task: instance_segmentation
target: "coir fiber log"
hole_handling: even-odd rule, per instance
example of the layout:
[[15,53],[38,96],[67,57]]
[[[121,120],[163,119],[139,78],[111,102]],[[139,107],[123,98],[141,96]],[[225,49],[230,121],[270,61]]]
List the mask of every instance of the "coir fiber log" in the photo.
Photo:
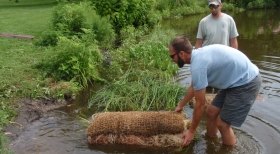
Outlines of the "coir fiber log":
[[155,147],[176,147],[181,146],[182,140],[181,135],[190,123],[183,114],[178,113],[169,111],[164,111],[154,112],[150,111],[146,112],[140,111],[133,111],[129,112],[107,112],[94,114],[91,122],[89,126],[87,131],[88,135],[88,142],[91,144],[99,144],[103,145],[110,144],[142,145],[142,146]]

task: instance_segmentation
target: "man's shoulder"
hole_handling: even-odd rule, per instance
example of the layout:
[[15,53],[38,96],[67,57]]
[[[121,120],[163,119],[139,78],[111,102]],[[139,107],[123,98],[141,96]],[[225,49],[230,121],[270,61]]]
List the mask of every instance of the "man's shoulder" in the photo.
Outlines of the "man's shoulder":
[[[206,53],[208,54],[212,54],[212,52],[219,52],[224,53],[224,51],[233,51],[237,50],[233,48],[223,44],[212,44],[202,47],[202,50],[207,51]],[[214,56],[219,56],[220,54],[216,55]]]
[[210,14],[206,16],[201,19],[200,22],[205,22],[209,20],[210,18],[211,20],[211,14]]
[[222,13],[222,17],[225,18],[234,20],[233,19],[233,17],[225,13]]

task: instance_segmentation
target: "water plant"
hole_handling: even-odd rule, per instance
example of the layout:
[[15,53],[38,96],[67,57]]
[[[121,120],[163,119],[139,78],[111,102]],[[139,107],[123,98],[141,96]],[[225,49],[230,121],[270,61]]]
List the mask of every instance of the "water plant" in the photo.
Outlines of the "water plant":
[[151,110],[172,110],[176,105],[179,99],[183,94],[184,90],[171,80],[170,81],[170,77],[156,71],[152,72],[143,70],[135,70],[131,69],[124,74],[119,80],[105,86],[101,89],[95,93],[89,102],[89,107],[95,109],[99,111],[121,111],[138,110],[142,111]]

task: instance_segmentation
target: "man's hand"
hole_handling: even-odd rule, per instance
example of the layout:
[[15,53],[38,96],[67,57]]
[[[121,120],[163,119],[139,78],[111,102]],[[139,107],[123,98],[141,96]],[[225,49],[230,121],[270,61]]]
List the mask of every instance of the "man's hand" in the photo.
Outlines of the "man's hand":
[[175,107],[175,112],[181,112],[183,109],[184,108],[179,105],[177,105],[176,109]]
[[194,97],[194,91],[192,87],[193,86],[190,86],[187,91],[186,95],[184,97],[178,104],[175,110],[177,112],[181,112],[186,104]]
[[183,109],[186,103],[182,102],[184,101],[182,99],[178,104],[176,108],[175,107],[175,112],[181,112]]
[[192,141],[194,137],[194,132],[192,132],[188,130],[189,131],[187,131],[183,134],[183,138],[184,142],[183,140],[183,146],[185,146],[189,145]]

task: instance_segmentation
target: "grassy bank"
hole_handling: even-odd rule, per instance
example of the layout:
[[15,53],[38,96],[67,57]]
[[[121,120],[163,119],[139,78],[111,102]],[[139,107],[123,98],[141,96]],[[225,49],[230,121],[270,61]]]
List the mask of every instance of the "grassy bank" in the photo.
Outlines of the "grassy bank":
[[[24,39],[10,38],[1,37],[0,40],[1,45],[0,48],[0,80],[1,84],[0,91],[0,100],[12,98],[13,93],[24,94],[26,90],[35,88],[33,86],[38,84],[39,75],[36,70],[31,67],[45,54],[43,49],[41,50],[35,49],[33,44],[33,40],[28,39]],[[28,6],[22,7],[7,7],[0,9],[0,33],[18,34],[33,35],[35,38],[41,34],[45,30],[49,28],[49,22],[51,18],[51,14],[53,6],[49,4],[48,6],[36,7],[33,6],[29,7]]]
[[[28,39],[21,39],[0,37],[0,111],[0,131],[2,131],[3,127],[10,121],[12,117],[16,115],[15,109],[17,106],[16,102],[19,98],[28,97],[32,97],[38,94],[38,87],[43,80],[37,70],[31,67],[47,54],[42,50],[34,49],[33,41]],[[44,1],[44,5],[39,6],[36,4],[43,4],[38,1],[19,1],[19,3],[14,3],[14,1],[0,0],[0,33],[33,35],[35,38],[41,34],[41,32],[49,28],[49,23],[51,16],[53,5],[49,5],[51,1]],[[1,141],[0,148],[0,153],[9,153],[4,148],[3,137],[0,132]]]

